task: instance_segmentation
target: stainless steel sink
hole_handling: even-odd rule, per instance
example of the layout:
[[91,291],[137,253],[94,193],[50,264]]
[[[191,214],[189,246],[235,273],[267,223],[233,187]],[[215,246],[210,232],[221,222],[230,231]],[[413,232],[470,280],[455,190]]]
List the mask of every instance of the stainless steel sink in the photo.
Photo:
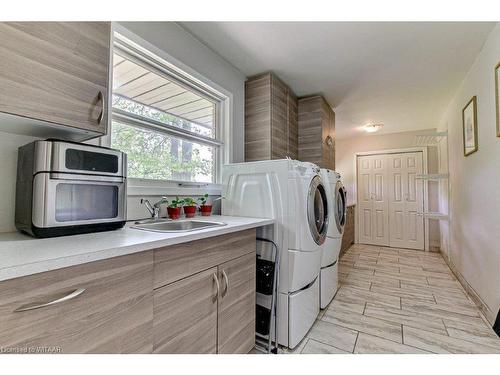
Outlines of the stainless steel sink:
[[148,222],[144,223],[140,222],[136,222],[131,228],[142,230],[158,232],[185,232],[199,230],[219,226],[224,226],[227,224],[223,222],[212,221],[208,221],[192,219],[188,219],[184,220],[170,220],[166,221],[164,220]]

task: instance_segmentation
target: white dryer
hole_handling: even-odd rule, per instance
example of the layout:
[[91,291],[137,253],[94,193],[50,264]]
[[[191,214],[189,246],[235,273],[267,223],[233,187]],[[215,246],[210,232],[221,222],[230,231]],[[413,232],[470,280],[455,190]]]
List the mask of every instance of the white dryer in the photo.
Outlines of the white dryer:
[[[275,241],[280,249],[279,292],[277,301],[278,339],[279,344],[292,348],[300,342],[313,324],[319,312],[319,276],[321,265],[322,247],[326,239],[328,220],[327,192],[319,174],[319,169],[316,165],[287,159],[262,161],[224,165],[222,172],[225,198],[222,202],[222,215],[272,218],[276,220],[274,225],[258,229],[258,236]],[[258,252],[265,257],[264,250],[258,247]]]
[[346,191],[342,183],[340,174],[334,171],[326,169],[321,169],[320,173],[322,178],[325,183],[325,188],[327,195],[328,208],[330,213],[328,226],[327,237],[323,247],[320,277],[320,308],[323,309],[330,303],[338,289],[338,259],[341,247],[342,237],[346,220]]

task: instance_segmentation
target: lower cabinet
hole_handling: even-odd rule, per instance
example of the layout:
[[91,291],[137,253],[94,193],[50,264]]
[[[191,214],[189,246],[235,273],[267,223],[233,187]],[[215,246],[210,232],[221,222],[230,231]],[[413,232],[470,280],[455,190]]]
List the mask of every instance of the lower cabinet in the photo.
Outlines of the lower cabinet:
[[154,291],[154,303],[153,348],[155,353],[217,353],[217,303],[218,299],[217,278],[217,268],[215,267],[160,288]]
[[0,282],[0,347],[4,353],[148,353],[152,352],[153,295],[152,291],[153,261],[152,250],[141,253],[113,258]]
[[218,272],[221,290],[218,301],[218,323],[217,327],[218,337],[218,344],[217,342],[218,353],[247,353],[254,347],[255,341],[255,320],[256,260],[256,256],[254,252],[223,264],[218,267]]
[[253,349],[255,337],[255,229],[252,229],[191,242],[50,271],[0,282],[0,350],[4,353],[246,353]]
[[[208,241],[202,240],[175,246],[175,252],[168,248],[155,250],[155,280],[171,280],[172,274],[177,274],[181,279],[154,289],[154,311],[153,322],[154,340],[153,349],[155,353],[248,353],[255,345],[255,309],[256,275],[255,229],[234,234],[215,237]],[[193,270],[204,269],[208,263],[214,266],[192,275],[185,277],[185,272],[178,272],[189,267]],[[176,267],[168,274],[171,264],[178,264],[180,259],[187,263],[182,267]],[[218,259],[219,264],[213,265],[213,259]],[[213,255],[205,259],[204,253]],[[234,247],[237,242],[239,246]]]

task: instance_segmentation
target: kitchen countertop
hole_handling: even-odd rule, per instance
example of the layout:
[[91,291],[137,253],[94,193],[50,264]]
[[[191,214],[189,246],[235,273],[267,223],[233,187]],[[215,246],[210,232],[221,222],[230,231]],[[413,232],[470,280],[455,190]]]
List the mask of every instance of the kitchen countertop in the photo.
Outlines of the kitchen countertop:
[[189,232],[173,233],[162,233],[129,228],[134,223],[128,223],[124,228],[112,231],[42,239],[37,239],[18,232],[0,234],[0,281],[80,264],[153,249],[226,234],[267,225],[275,223],[273,219],[223,216],[214,215],[209,217],[196,217],[197,220],[220,221],[224,222],[228,225],[202,229]]

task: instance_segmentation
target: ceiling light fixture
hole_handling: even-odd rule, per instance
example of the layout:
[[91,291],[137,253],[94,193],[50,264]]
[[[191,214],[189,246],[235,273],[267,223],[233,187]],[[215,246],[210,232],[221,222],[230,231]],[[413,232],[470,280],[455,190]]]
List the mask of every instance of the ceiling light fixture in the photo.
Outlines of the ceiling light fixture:
[[369,133],[373,133],[379,131],[384,125],[380,123],[381,124],[368,124],[364,126],[364,130]]

